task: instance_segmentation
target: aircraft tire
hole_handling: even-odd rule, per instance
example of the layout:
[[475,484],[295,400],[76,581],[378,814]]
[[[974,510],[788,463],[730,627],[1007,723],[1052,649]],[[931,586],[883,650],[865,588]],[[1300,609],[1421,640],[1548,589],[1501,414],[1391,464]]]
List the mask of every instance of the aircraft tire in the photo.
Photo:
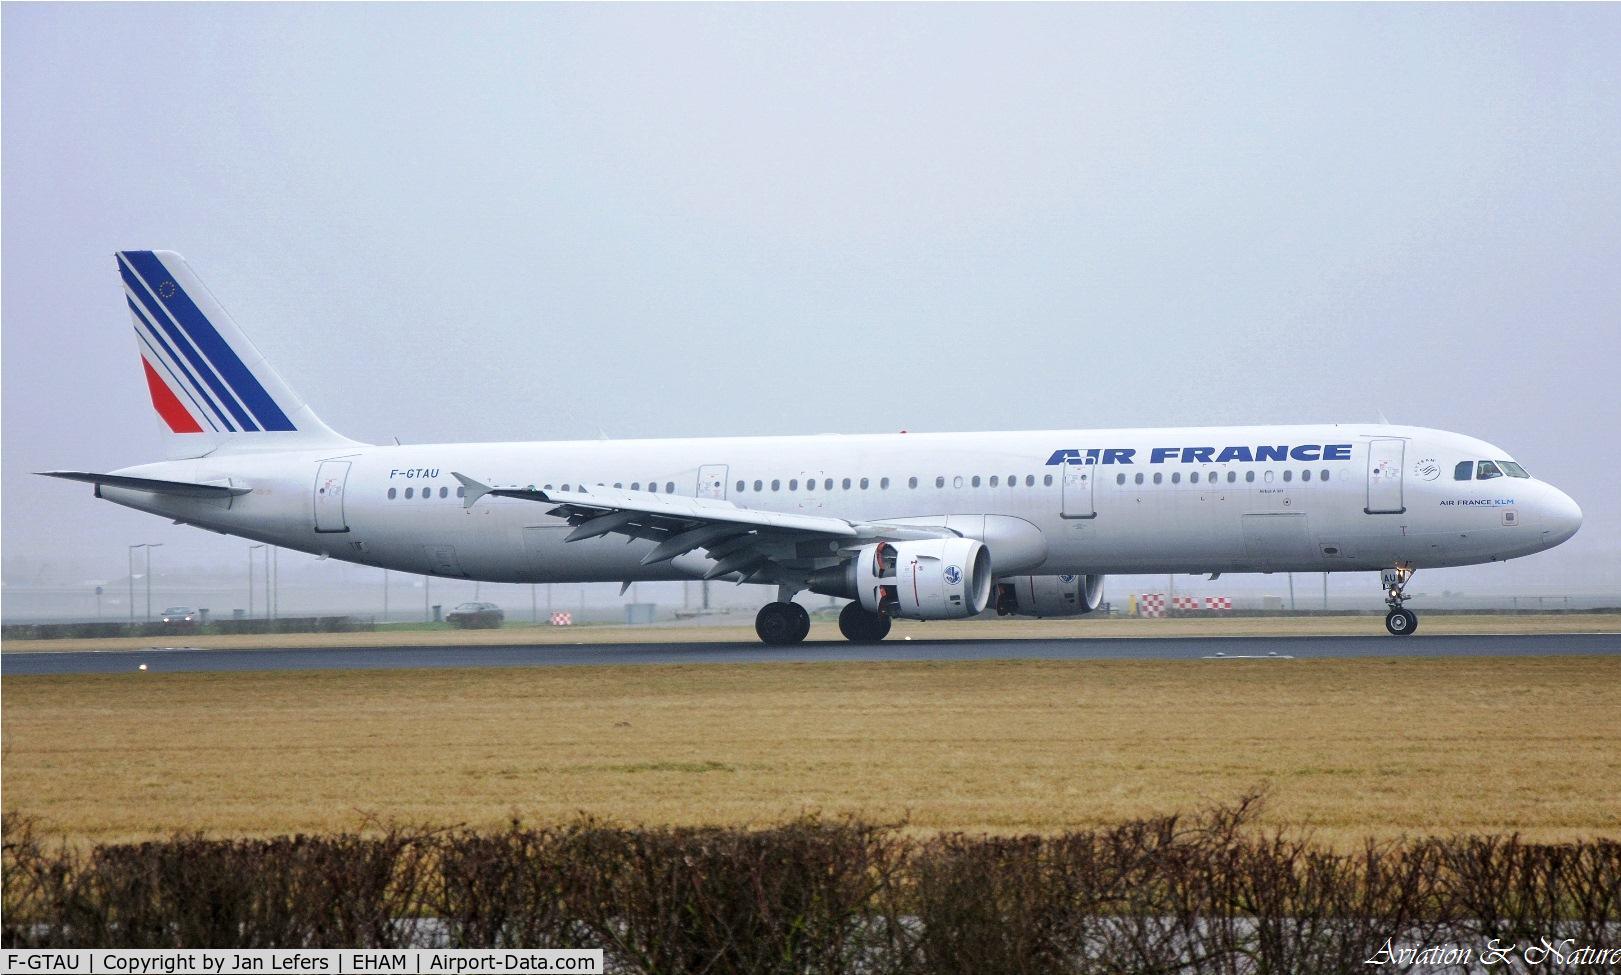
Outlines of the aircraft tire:
[[811,621],[808,611],[801,605],[791,602],[787,604],[791,609],[797,635],[792,642],[798,643],[802,641],[808,636],[811,625]]
[[1407,636],[1416,631],[1418,624],[1416,614],[1406,609],[1396,609],[1387,614],[1385,624],[1388,632],[1395,636]]
[[[761,641],[768,645],[777,646],[794,644],[803,639],[804,634],[801,630],[792,603],[774,602],[763,606],[756,617],[756,631]],[[805,629],[808,633],[808,616]]]
[[857,602],[851,602],[841,611],[839,619],[840,632],[851,642],[864,643],[881,641],[889,633],[891,622],[888,617],[868,611]]

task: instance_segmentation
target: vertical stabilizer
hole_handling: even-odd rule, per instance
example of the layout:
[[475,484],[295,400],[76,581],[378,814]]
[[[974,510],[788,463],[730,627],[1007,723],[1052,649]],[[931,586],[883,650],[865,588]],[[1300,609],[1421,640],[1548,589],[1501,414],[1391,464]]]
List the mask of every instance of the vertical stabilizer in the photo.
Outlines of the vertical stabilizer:
[[356,443],[333,432],[271,366],[179,255],[171,251],[118,251],[117,262],[152,404],[166,432],[170,459],[197,457],[220,451],[338,447]]

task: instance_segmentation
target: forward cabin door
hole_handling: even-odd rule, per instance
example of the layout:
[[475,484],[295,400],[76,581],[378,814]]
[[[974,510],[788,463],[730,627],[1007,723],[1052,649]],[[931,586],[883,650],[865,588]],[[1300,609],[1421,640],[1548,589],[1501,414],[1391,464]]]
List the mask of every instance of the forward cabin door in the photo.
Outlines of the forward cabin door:
[[351,465],[349,461],[326,461],[319,464],[314,490],[314,523],[316,533],[338,533],[350,531],[345,521],[344,496],[347,479]]
[[1073,463],[1066,461],[1062,467],[1062,517],[1072,519],[1087,519],[1095,517],[1094,496],[1096,476],[1096,467],[1087,463]]
[[1402,481],[1405,441],[1398,439],[1379,439],[1370,441],[1367,480],[1367,500],[1365,512],[1369,514],[1400,513],[1405,512]]
[[724,500],[726,496],[726,482],[728,469],[728,465],[704,465],[699,468],[697,491],[697,497],[718,500]]

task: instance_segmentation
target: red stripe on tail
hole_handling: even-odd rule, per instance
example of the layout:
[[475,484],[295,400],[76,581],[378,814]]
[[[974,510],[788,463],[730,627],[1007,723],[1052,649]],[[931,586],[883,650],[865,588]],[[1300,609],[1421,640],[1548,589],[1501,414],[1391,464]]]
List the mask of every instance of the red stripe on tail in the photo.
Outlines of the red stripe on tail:
[[163,380],[158,376],[144,356],[142,362],[153,406],[164,421],[174,433],[196,433],[203,432],[200,426]]

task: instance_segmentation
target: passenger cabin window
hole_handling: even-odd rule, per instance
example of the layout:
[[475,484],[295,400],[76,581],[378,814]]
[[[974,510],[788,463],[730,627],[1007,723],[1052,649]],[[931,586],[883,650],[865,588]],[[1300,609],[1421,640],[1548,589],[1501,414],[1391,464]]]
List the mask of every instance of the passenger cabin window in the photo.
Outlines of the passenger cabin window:
[[1510,461],[1498,461],[1504,473],[1511,477],[1526,478],[1530,476],[1521,465]]
[[1025,481],[1025,486],[1030,487],[1034,487],[1034,475],[1027,475]]
[[1124,473],[1118,473],[1117,476],[1117,485],[1124,485],[1126,482],[1126,477]]
[[1284,469],[1282,476],[1282,478],[1285,483],[1292,481],[1292,471],[1288,469]]
[[937,476],[935,483],[937,488],[943,488],[945,484],[945,480],[944,476]]
[[834,483],[833,479],[827,477],[824,481],[824,490],[829,491],[833,490]]
[[1251,470],[1245,472],[1245,479],[1246,483],[1253,483],[1255,480],[1255,471]]
[[909,478],[908,487],[913,489],[917,488],[918,484],[918,478],[914,476]]
[[869,479],[865,477],[860,479],[859,486],[861,490],[866,490],[869,486]]
[[753,483],[752,487],[753,491],[758,492],[763,491],[763,482],[757,479]]
[[999,486],[999,477],[996,475],[992,475],[989,479],[988,486],[993,488]]
[[1144,477],[1143,473],[1139,472],[1134,475],[1134,483],[1141,486],[1144,482]]
[[1302,472],[1302,481],[1309,482],[1312,477],[1312,473],[1308,468]]
[[847,477],[842,479],[841,483],[842,489],[847,490],[851,489],[852,485],[852,480]]
[[1174,484],[1179,484],[1181,480],[1181,476],[1180,472],[1173,472],[1171,476],[1171,482]]
[[880,490],[888,490],[890,483],[890,479],[887,477],[885,477],[880,479]]
[[1043,476],[1043,486],[1052,486],[1053,478],[1051,474],[1048,474]]
[[1228,483],[1235,483],[1237,474],[1236,471],[1228,471],[1226,479]]
[[1191,484],[1195,484],[1199,483],[1200,477],[1199,472],[1192,472],[1189,479]]
[[953,478],[953,487],[956,489],[961,489],[964,484],[964,478],[960,475],[958,475]]
[[[461,487],[459,486],[456,490],[456,498],[465,498],[465,487]],[[547,488],[549,491],[550,487],[548,484]]]
[[[735,486],[735,490],[739,493],[745,492],[745,480],[738,480]],[[632,486],[634,490],[637,486],[633,484]]]
[[971,486],[975,488],[980,487],[981,481],[980,476],[976,475],[972,477],[971,482]]
[[1483,460],[1478,462],[1476,478],[1480,480],[1485,480],[1503,476],[1501,471],[1496,464],[1490,461]]
[[404,496],[405,499],[412,499],[414,496],[414,488],[409,487],[405,489]]
[[387,496],[388,499],[395,499],[397,495],[396,489],[392,487],[388,489]]
[[441,487],[439,490],[439,497],[442,499],[448,497],[448,487]]
[[674,493],[675,487],[674,482],[666,482],[665,489],[666,493]]
[[1159,472],[1155,472],[1153,476],[1153,483],[1157,485],[1163,483],[1163,473]]
[[1330,477],[1330,473],[1328,469],[1323,469],[1319,472],[1320,480],[1324,482],[1328,481]]
[[780,490],[781,483],[779,479],[773,479],[771,483],[771,490],[775,492]]
[[1473,475],[1474,461],[1464,461],[1458,463],[1455,468],[1455,480],[1462,481],[1472,480]]

